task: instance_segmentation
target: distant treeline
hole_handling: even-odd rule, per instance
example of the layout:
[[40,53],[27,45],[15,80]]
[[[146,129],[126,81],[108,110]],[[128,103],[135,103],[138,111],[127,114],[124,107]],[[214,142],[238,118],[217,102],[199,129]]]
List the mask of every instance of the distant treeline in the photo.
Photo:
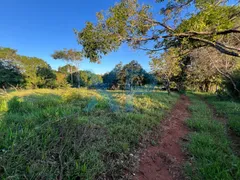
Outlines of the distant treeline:
[[[67,65],[59,68],[58,71],[52,69],[44,60],[34,57],[30,57],[18,55],[16,50],[8,48],[0,48],[0,88],[6,89],[14,87],[31,89],[38,88],[58,88],[65,87],[76,86],[75,82],[76,74],[77,74],[75,66]],[[101,75],[97,75],[88,71],[79,71],[81,86],[85,87],[94,84],[103,82]],[[71,78],[71,77],[73,77],[73,82]]]
[[[171,49],[167,52],[163,53],[160,57],[153,57],[150,63],[152,72],[146,72],[138,62],[134,60],[129,63],[124,65],[120,63],[115,66],[113,70],[102,75],[99,75],[89,71],[80,70],[77,66],[68,61],[66,65],[62,67],[59,67],[57,71],[52,69],[44,60],[34,57],[30,57],[18,55],[16,50],[8,48],[0,48],[0,88],[6,89],[14,87],[27,88],[39,88],[86,87],[93,89],[109,89],[114,90],[118,89],[125,90],[131,90],[136,87],[141,87],[147,85],[160,85],[162,89],[169,90],[167,91],[174,90],[181,91],[190,90],[206,92],[217,92],[223,95],[229,95],[233,97],[239,97],[240,93],[240,63],[237,58],[222,55],[212,48],[200,48],[191,52],[184,56],[177,58],[175,49]],[[62,57],[61,51],[56,58]],[[72,53],[76,51],[65,51]]]
[[103,88],[106,89],[127,89],[131,88],[135,86],[142,86],[146,84],[151,84],[154,80],[154,76],[146,72],[137,61],[131,61],[130,63],[123,66],[122,63],[118,64],[112,71],[103,75],[99,75],[89,71],[78,70],[76,66],[69,64],[62,67],[59,67],[57,71],[52,69],[44,60],[34,57],[30,57],[19,55],[16,50],[9,48],[5,48],[1,47],[0,50],[0,88],[6,89],[15,87],[31,89],[38,88],[50,88],[73,87]]

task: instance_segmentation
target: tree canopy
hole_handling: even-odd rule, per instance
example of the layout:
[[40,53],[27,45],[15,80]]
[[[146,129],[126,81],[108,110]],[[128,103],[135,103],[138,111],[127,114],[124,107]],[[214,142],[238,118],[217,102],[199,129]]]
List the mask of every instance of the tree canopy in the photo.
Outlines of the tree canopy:
[[[239,25],[240,9],[238,3],[231,5],[229,5],[227,0],[213,0],[209,1],[203,0],[178,0],[168,1],[166,8],[159,8],[159,14],[157,15],[153,13],[150,5],[142,5],[136,0],[122,0],[108,10],[97,13],[97,23],[87,22],[85,28],[80,31],[75,30],[78,36],[78,43],[83,46],[83,54],[93,62],[99,62],[102,56],[118,49],[122,43],[128,43],[128,45],[134,48],[148,50],[149,52],[153,52],[172,47],[178,47],[185,52],[191,49],[204,46],[210,46],[215,48],[221,52],[228,55],[240,57],[240,48],[222,40],[231,33],[238,34],[240,33]],[[156,0],[156,8],[158,3],[162,3],[164,0]],[[189,13],[185,14],[188,9]]]
[[[5,65],[5,68],[11,66],[10,70],[11,69],[14,67],[15,70],[13,71],[20,73],[23,78],[24,76],[24,81],[22,81],[21,82],[20,84],[28,88],[36,88],[39,80],[39,76],[38,78],[37,73],[38,68],[40,68],[49,67],[49,66],[44,60],[34,57],[30,57],[24,56],[17,54],[17,50],[12,49],[10,48],[6,48],[2,47],[1,49],[0,47],[0,60],[2,63],[2,65]],[[11,71],[6,72],[5,70],[6,75],[4,76],[9,75],[10,77]],[[6,78],[5,81],[7,81],[10,79]],[[15,82],[14,85],[17,85]],[[23,84],[23,83],[24,82],[24,85]]]
[[[77,72],[79,71],[79,65],[81,60],[82,62],[82,53],[83,52],[72,49],[66,50],[68,49],[62,49],[64,50],[55,51],[52,55],[53,58],[56,59],[60,59],[65,61],[69,64],[70,63],[71,65],[67,67],[71,68],[67,70],[70,71],[71,79],[71,84],[73,84],[73,72]],[[80,80],[78,79],[78,87],[80,87]],[[78,77],[79,79],[79,76],[77,76]],[[74,70],[75,68],[75,71]]]
[[82,53],[79,51],[72,49],[66,50],[68,49],[62,49],[64,50],[55,51],[52,55],[53,58],[56,59],[60,59],[68,62],[69,63],[76,61],[78,61],[82,60]]
[[103,76],[103,83],[105,83],[109,89],[127,89],[131,90],[133,87],[140,86],[153,83],[153,79],[154,79],[151,74],[147,73],[137,61],[133,60],[131,62],[125,65],[124,65],[121,63],[117,64],[113,70],[108,73],[105,73]]

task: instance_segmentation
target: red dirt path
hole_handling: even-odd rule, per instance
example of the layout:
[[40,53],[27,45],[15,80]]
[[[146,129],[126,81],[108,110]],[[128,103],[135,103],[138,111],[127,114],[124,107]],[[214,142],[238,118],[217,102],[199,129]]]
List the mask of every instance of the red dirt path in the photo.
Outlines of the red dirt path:
[[184,121],[189,117],[189,113],[187,108],[190,104],[189,100],[186,96],[182,95],[180,99],[176,104],[172,110],[169,115],[163,122],[160,129],[161,133],[161,137],[158,140],[158,145],[149,147],[142,152],[140,156],[140,160],[139,169],[136,175],[135,180],[167,180],[184,179],[182,172],[182,166],[187,156],[182,152],[181,143],[188,132],[188,129]]

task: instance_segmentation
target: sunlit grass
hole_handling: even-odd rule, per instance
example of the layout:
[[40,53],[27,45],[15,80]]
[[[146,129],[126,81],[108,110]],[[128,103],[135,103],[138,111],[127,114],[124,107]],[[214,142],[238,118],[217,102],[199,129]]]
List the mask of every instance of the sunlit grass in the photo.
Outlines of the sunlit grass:
[[204,95],[204,99],[205,97],[207,101],[214,106],[218,114],[227,118],[227,124],[239,137],[240,135],[240,102],[230,99],[220,99],[215,95]]
[[230,147],[230,143],[227,137],[226,129],[222,123],[218,121],[213,118],[213,113],[204,102],[197,97],[193,95],[188,95],[191,99],[192,105],[190,106],[190,110],[193,116],[187,121],[188,125],[193,131],[189,136],[189,142],[187,148],[191,156],[191,161],[187,166],[186,170],[191,179],[206,179],[204,180],[221,179],[227,180],[234,179],[240,179],[240,159],[234,155]]
[[78,177],[82,179],[93,179],[97,177],[111,177],[117,179],[121,178],[125,174],[124,170],[129,167],[133,157],[129,155],[133,150],[137,148],[141,137],[145,133],[149,131],[160,122],[164,115],[171,107],[175,103],[179,96],[173,93],[170,97],[164,92],[140,93],[133,96],[133,101],[130,102],[131,96],[122,91],[116,93],[82,89],[52,90],[44,89],[42,90],[30,90],[14,92],[8,94],[1,97],[0,107],[2,116],[0,116],[0,178],[21,179],[74,179]]

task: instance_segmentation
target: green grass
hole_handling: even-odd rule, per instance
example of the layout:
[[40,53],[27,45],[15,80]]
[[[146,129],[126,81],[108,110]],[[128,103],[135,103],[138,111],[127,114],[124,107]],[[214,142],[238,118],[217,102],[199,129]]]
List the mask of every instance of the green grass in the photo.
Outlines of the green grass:
[[200,179],[208,180],[219,179],[229,180],[234,179],[240,179],[240,159],[234,155],[230,147],[230,143],[227,137],[226,130],[223,124],[214,119],[211,111],[206,104],[195,95],[189,94],[192,103],[189,108],[192,114],[191,118],[187,122],[188,126],[194,131],[189,134],[189,142],[187,145],[187,149],[191,157],[191,162],[188,163],[186,167],[186,172],[191,179],[201,180]]
[[113,97],[109,98],[106,94],[91,90],[81,89],[70,89],[66,90],[33,90],[13,92],[3,96],[0,99],[0,179],[74,179],[78,178],[85,179],[94,179],[98,177],[108,177],[119,179],[125,174],[126,168],[131,168],[131,164],[134,160],[130,154],[137,148],[141,136],[150,131],[155,126],[159,124],[164,115],[171,107],[175,103],[179,96],[174,93],[170,96],[163,92],[155,92],[135,95],[132,103],[127,101],[126,95],[120,92],[116,93],[109,92]]
[[205,97],[207,101],[214,106],[216,110],[219,114],[224,116],[226,117],[228,121],[227,122],[228,127],[230,127],[239,137],[240,135],[240,102],[234,101],[230,99],[231,100],[222,100],[217,97],[218,96],[212,95],[204,95],[204,99]]

